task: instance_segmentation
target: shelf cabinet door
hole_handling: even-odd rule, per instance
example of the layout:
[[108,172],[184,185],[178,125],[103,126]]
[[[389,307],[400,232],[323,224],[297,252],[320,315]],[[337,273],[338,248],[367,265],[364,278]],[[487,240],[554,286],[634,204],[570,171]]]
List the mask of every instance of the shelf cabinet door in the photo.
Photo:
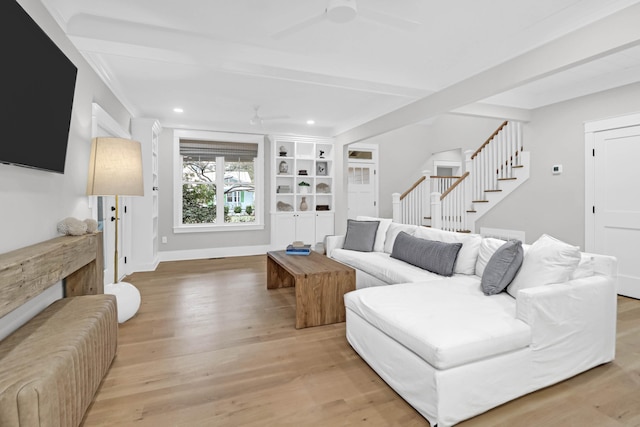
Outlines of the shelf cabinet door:
[[334,213],[316,213],[315,224],[315,232],[316,238],[315,243],[323,243],[326,236],[335,234],[334,227]]
[[307,213],[281,213],[275,214],[273,236],[272,241],[275,249],[283,249],[294,241],[301,241],[307,244],[315,245],[316,241],[316,215],[312,212]]
[[273,246],[278,250],[282,250],[286,248],[286,246],[296,240],[296,214],[292,213],[284,213],[282,214],[275,214],[274,227],[272,234],[272,238]]
[[312,213],[297,213],[296,216],[296,240],[302,241],[306,244],[310,244],[313,246],[315,243],[315,215]]

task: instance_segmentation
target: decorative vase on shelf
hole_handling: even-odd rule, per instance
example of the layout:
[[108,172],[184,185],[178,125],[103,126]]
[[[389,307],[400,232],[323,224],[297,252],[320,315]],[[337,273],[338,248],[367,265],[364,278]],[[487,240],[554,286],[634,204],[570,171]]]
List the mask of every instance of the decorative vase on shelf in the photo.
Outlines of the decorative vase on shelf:
[[300,211],[306,211],[308,208],[308,206],[306,202],[306,197],[302,197],[301,199],[300,208],[299,206]]

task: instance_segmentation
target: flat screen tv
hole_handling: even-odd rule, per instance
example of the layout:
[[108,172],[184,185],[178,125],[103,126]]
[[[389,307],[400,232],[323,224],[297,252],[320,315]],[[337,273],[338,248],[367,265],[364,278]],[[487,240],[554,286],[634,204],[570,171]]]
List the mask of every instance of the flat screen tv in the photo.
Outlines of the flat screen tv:
[[2,56],[2,69],[0,83],[1,120],[0,163],[5,163],[63,173],[65,164],[77,71],[76,67],[15,0],[1,0],[0,5],[0,40]]

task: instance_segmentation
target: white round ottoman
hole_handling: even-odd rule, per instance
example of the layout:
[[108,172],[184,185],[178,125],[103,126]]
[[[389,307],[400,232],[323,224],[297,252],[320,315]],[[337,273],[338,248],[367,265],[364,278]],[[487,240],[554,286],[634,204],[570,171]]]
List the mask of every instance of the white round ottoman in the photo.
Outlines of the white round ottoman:
[[118,320],[119,323],[124,323],[136,314],[140,306],[141,298],[139,290],[131,284],[127,282],[120,282],[104,285],[104,293],[115,295],[117,300]]

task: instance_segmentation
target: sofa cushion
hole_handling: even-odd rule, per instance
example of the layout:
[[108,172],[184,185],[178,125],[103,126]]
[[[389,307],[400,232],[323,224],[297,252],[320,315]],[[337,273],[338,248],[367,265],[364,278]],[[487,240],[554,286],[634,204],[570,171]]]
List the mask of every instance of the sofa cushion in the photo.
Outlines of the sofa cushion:
[[332,253],[332,258],[342,263],[364,272],[388,284],[393,284],[411,282],[418,282],[442,279],[442,276],[436,274],[396,259],[390,257],[390,254],[378,252],[372,252],[368,253],[353,251],[342,249],[335,249]]
[[531,329],[527,324],[515,318],[516,306],[515,300],[505,292],[487,298],[481,290],[478,276],[456,275],[454,281],[447,279],[434,280],[428,283],[407,283],[388,286],[366,288],[345,294],[345,306],[349,312],[359,316],[416,354],[437,369],[446,369],[524,348],[531,343]]
[[376,237],[374,245],[373,251],[378,252],[384,252],[384,245],[386,237],[387,232],[389,227],[392,222],[392,219],[386,218],[380,218],[364,216],[357,216],[355,220],[362,221],[379,221],[379,225],[376,233]]
[[501,245],[491,257],[484,270],[481,281],[481,286],[485,295],[494,295],[503,291],[511,282],[522,265],[524,255],[523,252],[522,243],[518,240],[511,240]]
[[459,252],[454,269],[454,273],[473,275],[476,269],[476,263],[480,246],[482,239],[481,235],[475,234],[461,233],[435,229],[428,227],[418,227],[412,236],[430,240],[435,240],[447,243],[462,243],[462,247]]
[[457,256],[463,244],[459,243],[447,243],[414,237],[404,232],[400,232],[396,238],[391,256],[392,257],[424,269],[447,277],[452,275]]
[[392,222],[389,226],[386,236],[384,246],[384,252],[390,254],[391,254],[395,240],[398,234],[402,231],[406,232],[408,234],[413,235],[418,228],[418,226],[409,224],[401,224]]
[[349,219],[348,221],[346,234],[345,236],[344,249],[366,252],[371,252],[374,247],[377,230],[379,225],[379,221],[358,221]]
[[482,277],[487,264],[497,249],[501,247],[506,241],[500,239],[488,237],[482,238],[475,267],[475,274],[480,277]]
[[554,283],[562,283],[568,281],[576,268],[581,258],[581,254],[578,247],[573,246],[545,234],[543,234],[538,240],[531,245],[525,256],[520,270],[511,283],[507,288],[507,292],[513,296],[516,297],[519,290],[538,286],[542,286]]
[[571,276],[570,280],[593,276],[595,273],[595,261],[593,255],[585,253],[581,253],[580,261],[578,265],[574,271]]

